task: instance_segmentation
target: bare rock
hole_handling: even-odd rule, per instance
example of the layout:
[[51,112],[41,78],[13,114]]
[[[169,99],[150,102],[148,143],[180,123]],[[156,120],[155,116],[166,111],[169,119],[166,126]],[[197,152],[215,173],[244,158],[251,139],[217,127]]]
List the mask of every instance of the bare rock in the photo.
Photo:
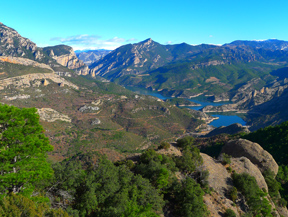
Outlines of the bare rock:
[[45,86],[46,86],[50,83],[45,79],[44,79],[43,84]]
[[92,112],[90,111],[94,112],[92,111],[98,111],[100,108],[96,106],[89,106],[85,105],[79,108],[80,113],[81,112]]
[[38,113],[40,117],[40,119],[49,122],[54,122],[58,120],[67,122],[71,122],[71,118],[69,118],[69,116],[62,114],[61,114],[57,111],[53,109],[49,108],[40,108],[42,109],[38,109]]
[[260,189],[266,189],[266,192],[268,192],[268,187],[262,174],[258,167],[253,164],[249,159],[245,157],[240,157],[242,158],[232,158],[231,161],[230,168],[231,166],[232,170],[236,170],[234,171],[239,174],[243,173],[247,173],[255,178]]
[[240,215],[238,211],[239,210],[241,214],[245,212],[240,211],[236,206],[233,206],[233,202],[230,200],[222,196],[218,193],[217,192],[213,192],[210,194],[205,194],[203,197],[204,202],[208,209],[210,213],[209,217],[223,217],[227,209],[232,209],[235,213],[237,217],[240,217]]
[[203,159],[203,169],[209,171],[208,183],[210,187],[211,187],[217,192],[223,196],[225,196],[230,188],[233,186],[233,182],[230,175],[220,161],[218,161],[209,156],[205,154],[201,153],[201,155]]
[[102,122],[97,118],[95,118],[91,123],[91,125],[98,125]]
[[274,159],[271,154],[264,150],[259,144],[243,139],[239,139],[235,140],[232,140],[228,142],[225,146],[223,146],[221,153],[225,153],[235,158],[244,157],[248,158],[253,164],[257,165],[261,172],[263,172],[268,169],[270,169],[276,175],[278,172],[278,165]]
[[12,78],[8,78],[6,79],[0,80],[0,90],[2,90],[12,85],[16,88],[20,89],[27,88],[31,87],[31,82],[32,82],[34,86],[36,80],[37,83],[37,80],[44,81],[48,79],[56,83],[62,83],[68,86],[78,90],[80,88],[79,87],[72,83],[66,80],[60,76],[53,73],[35,73],[33,74],[29,74],[21,76],[17,76]]

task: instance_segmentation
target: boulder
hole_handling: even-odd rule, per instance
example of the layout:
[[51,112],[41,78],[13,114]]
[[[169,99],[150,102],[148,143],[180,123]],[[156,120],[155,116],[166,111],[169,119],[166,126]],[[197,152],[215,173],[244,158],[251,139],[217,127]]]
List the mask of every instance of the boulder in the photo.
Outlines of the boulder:
[[201,155],[203,159],[203,170],[208,170],[209,172],[208,182],[209,186],[213,188],[218,193],[223,196],[227,195],[229,189],[233,186],[233,182],[231,176],[227,171],[220,161],[216,160],[209,156],[205,154],[201,153]]
[[249,159],[245,157],[240,157],[242,158],[232,158],[231,161],[230,166],[237,174],[246,173],[254,177],[256,177],[255,178],[260,189],[266,189],[266,192],[268,192],[268,187],[263,176],[261,172],[256,165],[253,164]]
[[260,170],[262,173],[266,170],[270,169],[276,175],[278,172],[278,165],[274,159],[271,154],[264,150],[259,144],[243,139],[235,139],[237,140],[232,140],[227,143],[227,144],[223,146],[221,153],[225,153],[235,158],[244,157],[248,158],[253,164],[257,165]]

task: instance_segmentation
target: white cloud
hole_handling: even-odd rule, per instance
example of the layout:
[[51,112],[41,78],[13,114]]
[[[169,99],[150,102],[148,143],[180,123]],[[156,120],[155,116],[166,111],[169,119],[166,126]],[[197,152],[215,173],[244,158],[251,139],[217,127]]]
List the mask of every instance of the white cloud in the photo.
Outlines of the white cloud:
[[213,35],[209,35],[210,38],[214,36]]
[[167,41],[166,44],[172,44],[174,42],[170,41]]
[[53,41],[71,46],[76,50],[93,49],[104,49],[113,50],[125,44],[125,42],[129,41],[133,41],[137,40],[133,38],[127,40],[123,38],[115,37],[110,39],[104,40],[106,39],[101,39],[101,36],[96,35],[92,35],[82,34],[83,35],[78,35],[66,37],[67,38],[57,37],[52,38],[49,40]]
[[127,39],[126,42],[138,41],[136,40],[138,39],[133,38],[129,38],[131,39]]

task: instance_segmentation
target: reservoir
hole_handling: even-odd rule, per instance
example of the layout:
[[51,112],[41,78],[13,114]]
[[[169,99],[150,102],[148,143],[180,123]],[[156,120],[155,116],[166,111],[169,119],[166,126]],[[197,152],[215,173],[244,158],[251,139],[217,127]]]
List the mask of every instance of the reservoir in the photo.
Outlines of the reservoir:
[[[209,124],[215,127],[226,126],[236,123],[239,123],[245,127],[246,123],[242,118],[238,116],[234,113],[206,113],[214,117],[218,117],[219,119],[213,121]],[[197,110],[198,110],[208,105],[217,106],[218,106],[231,103],[232,102],[216,102],[208,101],[206,96],[200,96],[190,99],[186,99],[188,100],[196,103],[201,104],[201,106],[197,106],[187,107],[186,108]],[[134,92],[138,94],[149,95],[154,96],[163,100],[170,99],[173,97],[168,97],[164,96],[157,92],[146,90],[148,89],[143,89],[135,87],[125,87],[125,88]]]

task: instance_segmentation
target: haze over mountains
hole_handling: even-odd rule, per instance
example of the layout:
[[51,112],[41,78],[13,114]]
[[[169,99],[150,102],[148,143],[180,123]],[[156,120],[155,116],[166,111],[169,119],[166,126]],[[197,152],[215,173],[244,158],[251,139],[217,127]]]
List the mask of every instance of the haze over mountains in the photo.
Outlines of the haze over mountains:
[[110,50],[105,50],[101,49],[99,50],[93,50],[75,51],[76,54],[78,58],[84,62],[85,64],[89,66],[95,62],[102,58],[110,52]]

